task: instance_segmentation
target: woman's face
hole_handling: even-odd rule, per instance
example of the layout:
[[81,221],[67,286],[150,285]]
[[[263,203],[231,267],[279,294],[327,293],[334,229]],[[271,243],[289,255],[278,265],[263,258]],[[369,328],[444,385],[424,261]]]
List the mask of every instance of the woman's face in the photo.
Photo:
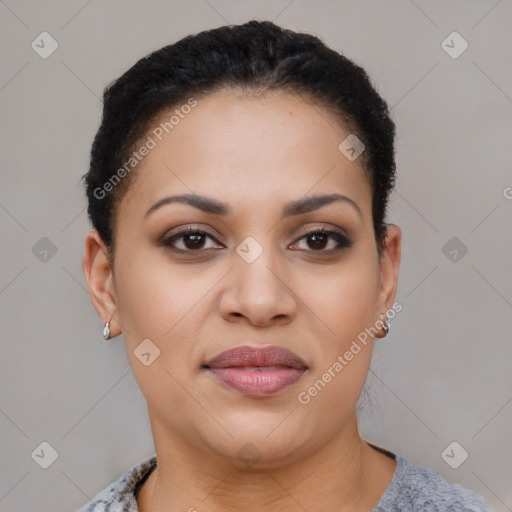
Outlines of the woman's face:
[[[104,305],[115,317],[111,324],[114,334],[123,333],[134,376],[146,398],[157,449],[164,439],[178,439],[192,447],[235,459],[251,449],[268,461],[290,460],[315,449],[354,426],[354,409],[369,370],[372,342],[352,344],[365,329],[374,326],[394,301],[399,259],[399,229],[391,225],[391,249],[386,250],[379,266],[371,213],[371,188],[363,171],[361,159],[350,161],[337,147],[351,133],[340,127],[327,111],[295,96],[278,93],[256,98],[225,91],[203,99],[159,140],[151,129],[148,133],[157,144],[136,168],[133,183],[118,205],[113,279],[105,279]],[[230,377],[239,387],[229,385],[205,365],[220,353],[242,346],[257,348],[271,345],[289,350],[304,362],[306,370],[270,369],[268,388],[254,388],[255,370],[234,369]],[[165,199],[181,195],[204,198],[223,205],[209,212],[182,202]],[[339,195],[341,199],[315,203],[304,202],[312,197]],[[307,234],[316,229],[329,230],[334,234]],[[282,377],[283,386],[272,386]],[[161,116],[164,123],[172,112]],[[100,310],[105,322],[110,317]]]

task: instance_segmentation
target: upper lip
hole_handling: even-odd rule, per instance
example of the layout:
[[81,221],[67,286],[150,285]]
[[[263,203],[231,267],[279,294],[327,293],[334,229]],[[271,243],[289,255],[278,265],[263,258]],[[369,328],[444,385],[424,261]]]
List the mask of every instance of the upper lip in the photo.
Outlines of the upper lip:
[[281,366],[299,369],[306,369],[307,367],[304,361],[298,356],[292,352],[282,347],[276,346],[253,347],[244,345],[222,352],[207,362],[204,366],[211,368],[250,367],[258,367]]

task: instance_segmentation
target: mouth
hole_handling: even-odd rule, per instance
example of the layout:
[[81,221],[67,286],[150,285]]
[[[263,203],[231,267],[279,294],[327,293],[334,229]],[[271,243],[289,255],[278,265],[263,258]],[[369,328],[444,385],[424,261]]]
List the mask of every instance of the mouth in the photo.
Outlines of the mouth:
[[245,395],[255,398],[267,397],[280,391],[298,381],[304,374],[309,369],[300,357],[286,349],[275,346],[256,347],[243,346],[220,353],[201,367],[225,385]]

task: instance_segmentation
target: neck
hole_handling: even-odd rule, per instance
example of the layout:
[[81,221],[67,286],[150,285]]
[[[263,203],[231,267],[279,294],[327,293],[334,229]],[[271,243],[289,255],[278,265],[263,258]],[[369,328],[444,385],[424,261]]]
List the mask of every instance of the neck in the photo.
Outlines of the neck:
[[368,511],[375,507],[392,478],[396,464],[394,460],[373,449],[359,437],[355,416],[343,432],[308,455],[283,465],[266,468],[257,464],[251,468],[240,468],[240,463],[213,453],[209,456],[195,447],[184,445],[183,440],[170,438],[168,431],[165,436],[157,426],[152,424],[158,464],[139,491],[137,498],[139,512],[163,512],[186,511],[211,512],[247,510],[292,512],[308,510],[335,510]]

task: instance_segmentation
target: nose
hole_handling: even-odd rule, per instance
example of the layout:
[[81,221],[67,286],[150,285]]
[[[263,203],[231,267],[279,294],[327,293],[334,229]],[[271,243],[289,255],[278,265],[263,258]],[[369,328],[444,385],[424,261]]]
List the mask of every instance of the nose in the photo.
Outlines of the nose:
[[227,284],[220,302],[220,313],[225,320],[232,322],[244,322],[261,327],[267,327],[273,325],[283,325],[292,321],[297,313],[297,304],[296,299],[288,281],[286,272],[277,266],[266,250],[255,261],[248,263],[234,253],[234,268],[229,274],[229,283]]

